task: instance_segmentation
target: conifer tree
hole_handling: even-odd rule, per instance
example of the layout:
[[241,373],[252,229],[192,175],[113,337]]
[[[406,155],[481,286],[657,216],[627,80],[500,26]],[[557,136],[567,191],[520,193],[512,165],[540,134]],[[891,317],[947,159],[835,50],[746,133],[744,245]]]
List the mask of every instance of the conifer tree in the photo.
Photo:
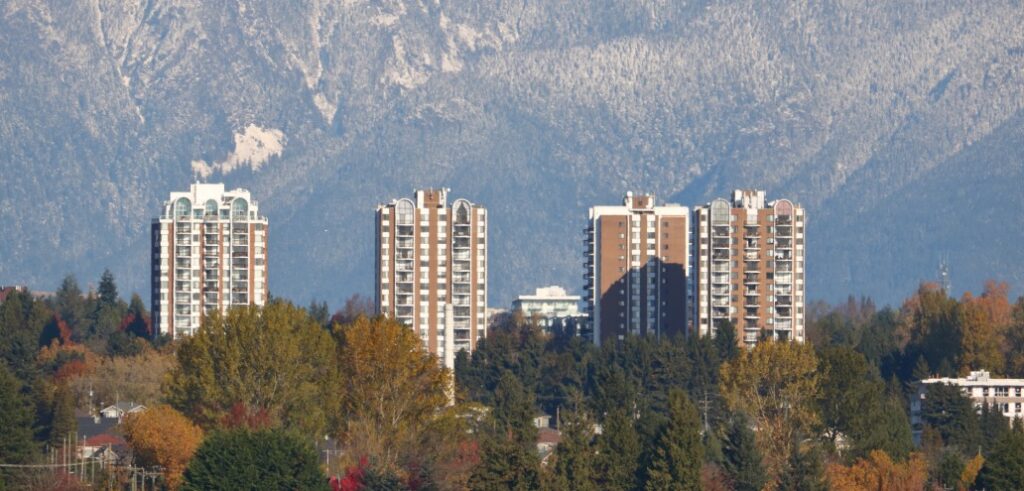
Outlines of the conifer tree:
[[[8,371],[3,362],[0,362],[0,463],[11,464],[26,464],[31,462],[35,456],[37,446],[33,439],[32,420],[32,412],[30,404],[26,401],[21,392],[21,382]],[[4,489],[6,469],[0,469],[0,489]]]
[[786,468],[779,478],[779,486],[775,489],[783,489],[789,491],[823,491],[827,490],[821,453],[817,446],[811,443],[801,444],[802,437],[796,436],[793,441]]
[[555,457],[554,474],[558,489],[570,491],[589,491],[598,489],[594,480],[595,454],[592,442],[593,437],[592,422],[580,406],[578,398],[575,410],[565,412],[560,425],[561,429],[561,440],[555,451]]
[[723,450],[724,457],[723,467],[733,482],[735,491],[759,491],[765,483],[764,471],[760,453],[757,447],[754,434],[746,417],[739,413],[732,418],[729,425]]
[[631,413],[624,408],[618,408],[609,412],[605,418],[601,434],[597,438],[596,477],[599,488],[613,490],[631,490],[636,488],[638,479],[637,473],[642,450],[640,437],[636,430]]
[[77,431],[77,423],[75,415],[76,404],[74,394],[66,384],[62,384],[57,387],[54,393],[53,398],[50,423],[49,428],[49,444],[57,446],[63,444],[65,439]]
[[646,491],[667,491],[700,490],[700,472],[704,458],[703,448],[700,433],[701,422],[696,408],[681,389],[670,389],[668,400],[669,418],[658,439],[648,471],[645,486]]
[[485,430],[482,436],[480,462],[474,470],[469,482],[471,488],[480,491],[523,491],[536,489],[540,486],[539,463],[536,450],[536,429],[533,424],[533,404],[532,397],[512,373],[507,371],[502,374],[494,393],[495,404],[485,423]]
[[1012,430],[1004,433],[992,448],[987,456],[976,482],[976,488],[992,491],[1001,491],[1018,490],[1024,481],[1024,426],[1019,419],[1015,419]]

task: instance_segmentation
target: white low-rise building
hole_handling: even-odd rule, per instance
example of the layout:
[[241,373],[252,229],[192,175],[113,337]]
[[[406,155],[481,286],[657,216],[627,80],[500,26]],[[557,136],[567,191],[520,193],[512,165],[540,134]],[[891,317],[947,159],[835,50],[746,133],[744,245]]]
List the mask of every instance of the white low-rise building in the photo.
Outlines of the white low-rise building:
[[586,316],[580,309],[581,295],[569,295],[564,288],[557,286],[549,286],[535,289],[535,293],[531,295],[520,295],[513,301],[512,310],[522,312],[525,317],[529,318],[537,315],[540,319],[541,325],[546,328],[551,328],[557,323],[565,324],[570,321],[582,323]]
[[915,395],[910,402],[911,422],[914,432],[915,442],[919,442],[923,423],[921,419],[922,402],[926,399],[928,386],[934,384],[941,384],[954,385],[960,387],[964,394],[971,398],[976,408],[981,408],[986,401],[991,407],[995,408],[1008,418],[1024,418],[1024,379],[992,378],[987,370],[971,371],[967,377],[961,378],[953,378],[945,377],[924,379],[918,383]]

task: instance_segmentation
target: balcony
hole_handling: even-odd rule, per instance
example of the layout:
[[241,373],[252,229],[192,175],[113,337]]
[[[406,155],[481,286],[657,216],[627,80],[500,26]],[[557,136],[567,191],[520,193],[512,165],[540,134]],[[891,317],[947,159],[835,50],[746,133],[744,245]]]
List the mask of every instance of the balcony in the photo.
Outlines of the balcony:
[[414,225],[397,225],[396,228],[396,237],[412,237],[414,234]]
[[758,252],[747,252],[745,253],[744,254],[744,259],[747,260],[758,260],[759,256]]
[[755,296],[759,295],[758,289],[754,288],[747,288],[744,293],[744,295],[749,296]]
[[730,269],[729,264],[712,264],[711,271],[715,273],[729,273]]
[[744,246],[746,250],[754,250],[759,249],[760,245],[759,241],[755,239],[748,239],[744,241]]

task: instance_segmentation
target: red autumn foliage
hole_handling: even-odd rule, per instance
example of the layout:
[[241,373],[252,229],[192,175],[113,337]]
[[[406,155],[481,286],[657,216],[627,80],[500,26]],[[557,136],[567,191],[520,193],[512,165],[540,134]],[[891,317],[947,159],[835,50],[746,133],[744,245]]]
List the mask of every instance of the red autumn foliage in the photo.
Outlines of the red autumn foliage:
[[145,316],[138,316],[133,312],[128,312],[122,320],[118,330],[130,333],[140,337],[148,338],[152,337],[153,332],[152,331],[151,320]]
[[362,456],[357,465],[347,469],[345,476],[341,477],[333,476],[329,481],[332,491],[360,491],[363,487],[366,470],[370,464],[367,456]]
[[55,382],[60,383],[88,373],[89,368],[85,361],[78,359],[73,359],[61,365],[54,374],[53,378]]
[[254,410],[250,408],[243,402],[236,402],[230,409],[228,413],[222,419],[221,424],[226,428],[232,429],[237,428],[243,428],[251,430],[256,430],[271,427],[271,419],[269,414],[266,409],[262,408]]
[[41,345],[45,346],[49,346],[55,341],[62,346],[68,346],[72,344],[72,331],[65,321],[61,318],[59,314],[54,314],[52,320],[44,326],[44,329],[41,335]]

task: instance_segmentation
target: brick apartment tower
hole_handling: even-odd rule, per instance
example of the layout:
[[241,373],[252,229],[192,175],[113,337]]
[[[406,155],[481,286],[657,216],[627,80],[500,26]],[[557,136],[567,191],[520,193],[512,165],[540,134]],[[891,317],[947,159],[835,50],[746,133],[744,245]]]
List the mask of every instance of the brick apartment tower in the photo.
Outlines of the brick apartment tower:
[[188,192],[173,192],[165,203],[161,215],[152,222],[152,304],[154,330],[175,338],[194,334],[200,325],[203,315],[217,311],[225,312],[232,306],[264,305],[268,296],[267,256],[268,219],[259,215],[258,203],[251,198],[249,191],[242,189],[225,191],[224,184],[194,183]]
[[599,344],[621,340],[626,334],[672,336],[686,333],[686,306],[689,269],[689,237],[688,208],[678,205],[655,206],[655,196],[627,193],[622,206],[596,206],[589,210],[589,226],[584,230],[586,295],[594,343]]
[[379,312],[403,322],[418,333],[429,352],[437,355],[447,367],[454,368],[454,357],[459,350],[474,351],[477,341],[486,334],[487,278],[487,209],[463,199],[455,200],[450,208],[447,204],[447,189],[416,190],[414,200],[403,198],[378,207],[376,220],[377,254],[377,276],[376,301]]
[[803,208],[783,198],[766,204],[764,190],[735,190],[731,202],[720,198],[694,210],[694,297],[693,327],[701,336],[714,335],[717,324],[727,319],[733,322],[740,342],[751,347],[764,336],[782,340],[804,341],[805,263],[805,214]]

